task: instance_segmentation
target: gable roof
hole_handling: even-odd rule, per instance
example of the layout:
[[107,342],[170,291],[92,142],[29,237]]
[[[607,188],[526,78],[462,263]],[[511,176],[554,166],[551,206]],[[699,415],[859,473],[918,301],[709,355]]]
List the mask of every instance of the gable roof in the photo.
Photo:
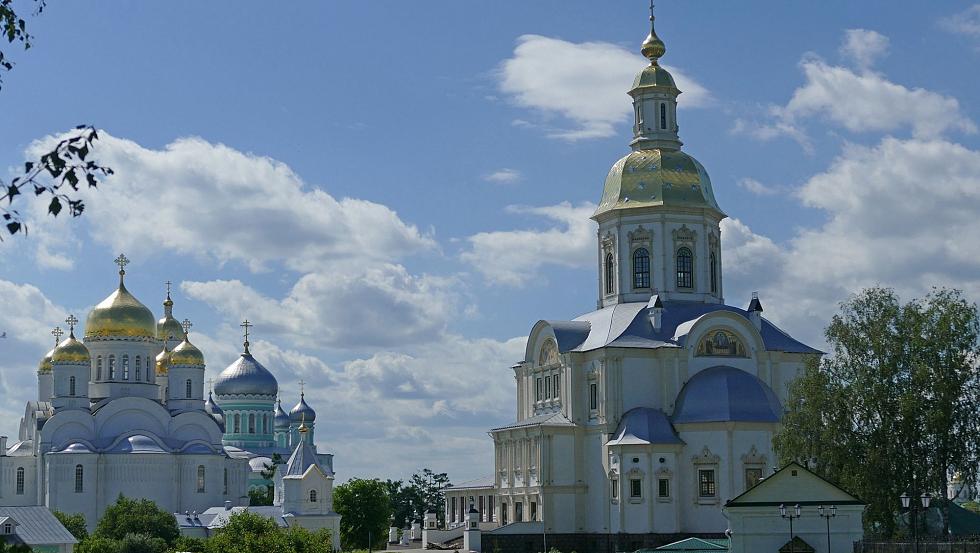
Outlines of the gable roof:
[[495,431],[526,427],[535,426],[575,426],[575,424],[560,412],[546,413],[534,416],[500,427],[491,429],[491,432]]
[[289,477],[291,476],[300,477],[304,475],[310,467],[315,467],[324,475],[329,474],[320,465],[316,454],[312,447],[307,439],[301,439],[286,463],[283,472],[284,477]]
[[792,505],[867,505],[863,501],[836,485],[817,475],[796,462],[791,462],[786,465],[754,486],[725,504],[725,508],[736,507],[777,506],[781,504]]
[[19,539],[29,546],[59,544],[74,544],[78,542],[71,533],[63,526],[46,506],[0,506],[0,518],[9,518],[16,522],[16,534]]

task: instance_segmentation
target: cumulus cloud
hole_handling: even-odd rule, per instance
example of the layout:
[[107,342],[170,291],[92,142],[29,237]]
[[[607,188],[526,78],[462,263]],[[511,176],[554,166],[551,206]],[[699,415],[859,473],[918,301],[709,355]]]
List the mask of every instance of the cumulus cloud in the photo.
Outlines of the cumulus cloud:
[[587,202],[574,206],[566,201],[557,205],[541,207],[510,206],[507,212],[533,216],[554,225],[544,230],[521,230],[482,232],[468,237],[469,248],[461,253],[461,259],[473,267],[490,283],[501,285],[520,287],[533,280],[541,281],[539,272],[545,265],[555,265],[565,267],[584,267],[592,265],[595,260],[595,225],[589,218],[596,209],[594,204]]
[[746,177],[738,180],[737,185],[750,193],[761,196],[766,196],[778,194],[779,190],[777,187],[766,185],[755,179]]
[[483,179],[489,182],[501,184],[508,184],[518,182],[522,177],[520,171],[508,168],[502,168],[488,174],[484,175]]
[[889,38],[875,31],[864,29],[850,29],[845,31],[844,39],[839,50],[842,56],[855,64],[858,69],[866,71],[872,67],[876,61],[887,53],[889,46]]
[[[571,128],[549,128],[549,136],[572,141],[577,140],[608,137],[615,134],[615,125],[628,119],[632,111],[629,97],[625,94],[637,72],[650,62],[620,46],[604,42],[590,42],[576,43],[554,38],[530,34],[519,37],[512,57],[502,62],[498,72],[500,90],[518,106],[534,109],[547,117],[556,115],[573,124]],[[681,108],[702,106],[710,102],[710,95],[704,87],[675,67],[665,66],[673,75],[678,86],[683,92],[678,101]]]
[[974,4],[974,5],[956,14],[940,19],[940,26],[949,32],[962,35],[973,38],[980,38],[980,4]]
[[[259,271],[276,262],[299,271],[319,270],[333,266],[395,259],[437,248],[433,238],[402,219],[389,207],[369,201],[350,198],[337,199],[321,189],[309,186],[286,165],[270,158],[242,152],[198,138],[181,138],[156,151],[104,132],[97,145],[100,162],[115,169],[115,175],[106,179],[99,191],[82,191],[87,206],[84,221],[95,240],[132,255],[150,256],[164,250],[222,262],[237,261]],[[43,241],[38,260],[53,268],[71,268],[70,253],[58,249],[56,240]],[[68,223],[63,217],[34,227],[45,227],[48,234],[58,234]],[[33,143],[28,155],[41,153],[53,137]]]

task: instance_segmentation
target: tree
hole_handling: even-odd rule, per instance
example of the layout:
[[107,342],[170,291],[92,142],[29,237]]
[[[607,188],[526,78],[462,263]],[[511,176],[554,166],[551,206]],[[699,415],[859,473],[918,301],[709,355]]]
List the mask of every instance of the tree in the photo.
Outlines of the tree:
[[341,516],[341,543],[348,549],[375,547],[385,542],[391,509],[386,487],[384,483],[376,479],[370,480],[356,478],[334,489],[334,508]]
[[263,489],[254,489],[248,490],[249,505],[254,506],[269,506],[273,504],[273,491],[271,487],[268,486]]
[[88,537],[87,525],[84,517],[81,513],[69,514],[58,511],[51,512],[59,521],[77,540],[81,541]]
[[165,553],[168,547],[166,542],[160,538],[141,533],[135,534],[131,533],[126,535],[123,539],[119,540],[119,553]]
[[114,539],[97,536],[92,535],[81,541],[74,549],[75,553],[120,553],[120,542]]
[[246,511],[231,515],[228,523],[206,542],[205,549],[206,553],[294,553],[291,545],[279,527],[271,519]]
[[[267,484],[264,490],[249,490],[248,493],[250,500],[250,505],[259,506],[268,506],[273,504],[274,498],[274,488],[273,484]],[[284,463],[282,456],[278,453],[274,453],[271,458],[271,463],[263,463],[264,468],[259,474],[265,479],[272,482],[275,477],[277,466]]]
[[168,547],[174,544],[180,534],[174,515],[161,509],[153,501],[146,499],[130,499],[120,495],[116,502],[108,507],[99,521],[93,536],[115,540],[122,540],[129,534],[143,534],[156,538],[162,539]]
[[297,526],[291,526],[285,532],[285,536],[292,549],[296,553],[332,553],[333,549],[331,531],[324,529],[313,531]]
[[410,481],[410,485],[415,491],[415,518],[420,519],[425,512],[435,512],[440,522],[444,523],[445,503],[445,494],[443,489],[452,485],[446,473],[437,473],[425,467],[421,473],[414,474]]
[[[840,313],[835,315],[825,332],[833,354],[821,361],[811,360],[791,387],[784,423],[773,444],[781,461],[796,460],[809,465],[816,473],[838,483],[870,504],[864,518],[869,532],[892,537],[899,529],[895,519],[903,491],[915,497],[927,492],[944,498],[950,474],[959,473],[965,485],[972,488],[977,481],[980,456],[980,375],[978,371],[980,320],[976,306],[967,302],[958,290],[935,289],[923,299],[902,304],[892,289],[870,288],[842,303]],[[941,509],[948,509],[948,502],[938,502]]]

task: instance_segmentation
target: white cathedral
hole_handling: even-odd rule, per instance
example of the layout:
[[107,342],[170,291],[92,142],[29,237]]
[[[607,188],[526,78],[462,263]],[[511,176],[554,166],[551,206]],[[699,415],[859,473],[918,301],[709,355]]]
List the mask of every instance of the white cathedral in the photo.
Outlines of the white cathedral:
[[[161,508],[176,514],[198,514],[212,508],[248,505],[248,491],[274,484],[274,503],[281,523],[339,531],[339,516],[333,511],[332,494],[334,476],[332,455],[316,453],[313,430],[316,414],[303,397],[288,415],[277,401],[278,381],[249,351],[247,320],[243,353],[219,375],[205,401],[205,361],[202,352],[188,340],[189,320],[181,323],[174,319],[169,289],[164,304],[164,317],[159,319],[126,289],[124,281],[126,258],[119,255],[119,287],[88,313],[81,342],[75,335],[76,317],[68,316],[69,337],[58,343],[63,331],[55,328],[56,346],[43,357],[38,368],[38,399],[27,403],[17,442],[8,447],[6,437],[0,438],[0,506],[43,505],[62,512],[83,514],[90,529],[119,495],[153,500]],[[271,482],[261,474],[277,455],[282,459]]]
[[[592,219],[598,223],[597,260],[599,278],[597,309],[572,320],[541,320],[531,328],[524,358],[513,367],[517,385],[517,422],[491,431],[495,452],[495,473],[489,480],[447,489],[446,515],[450,525],[459,524],[472,506],[479,510],[481,522],[501,525],[539,520],[538,534],[617,536],[623,546],[634,549],[653,535],[723,533],[728,525],[720,507],[771,473],[776,460],[770,443],[783,415],[789,384],[800,373],[806,357],[822,353],[798,341],[764,318],[760,301],[754,294],[746,309],[725,305],[720,223],[725,216],[715,199],[706,168],[681,148],[676,115],[678,89],[670,73],[658,63],[666,48],[653,29],[651,16],[651,31],[640,51],[651,63],[637,74],[631,90],[635,119],[630,153],[615,163],[606,177],[602,197]],[[557,546],[565,548],[590,548],[587,541]]]

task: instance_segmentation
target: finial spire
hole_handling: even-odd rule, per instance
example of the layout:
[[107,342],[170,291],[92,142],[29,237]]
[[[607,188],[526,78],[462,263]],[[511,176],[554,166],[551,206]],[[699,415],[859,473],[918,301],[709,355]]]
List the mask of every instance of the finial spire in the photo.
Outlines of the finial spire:
[[299,427],[298,426],[298,430],[301,434],[305,434],[309,431],[305,424],[305,413],[301,413],[301,423]]
[[212,394],[213,390],[213,382],[214,382],[213,378],[209,378],[207,381],[209,394],[209,398]]
[[299,382],[299,383],[301,390],[301,398],[302,400],[305,394],[305,390],[304,388],[305,384],[304,380],[300,379]]
[[249,329],[253,326],[246,318],[240,326],[244,329],[244,354],[250,354],[249,349]]
[[120,279],[120,284],[124,283],[123,282],[123,278],[125,274],[125,266],[129,264],[130,260],[123,254],[121,253],[114,261],[115,264],[119,265],[120,269],[119,271]]
[[78,319],[71,313],[67,318],[65,322],[69,325],[69,334],[70,338],[75,339],[73,331],[75,326],[78,322]]
[[665,45],[655,32],[654,23],[655,18],[654,13],[654,1],[650,0],[650,32],[648,36],[641,46],[641,51],[642,55],[650,60],[652,65],[658,65],[659,58],[663,56],[665,52]]
[[181,323],[182,328],[183,328],[185,340],[187,338],[190,329],[193,325],[191,321],[189,319],[185,318]]
[[51,332],[51,333],[55,338],[55,346],[57,346],[60,342],[60,338],[64,335],[64,331],[59,327],[55,327]]

